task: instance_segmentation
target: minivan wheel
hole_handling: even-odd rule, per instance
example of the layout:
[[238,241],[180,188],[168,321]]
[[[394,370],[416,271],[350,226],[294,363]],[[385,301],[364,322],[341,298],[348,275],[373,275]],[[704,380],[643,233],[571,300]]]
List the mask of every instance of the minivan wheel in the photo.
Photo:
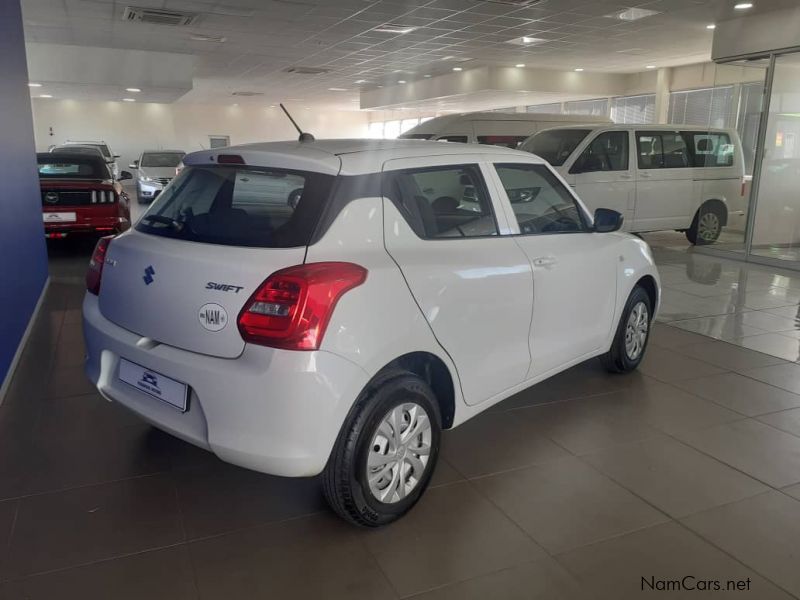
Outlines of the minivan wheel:
[[652,315],[652,308],[649,296],[642,287],[637,286],[631,293],[624,309],[610,350],[600,358],[609,372],[622,373],[629,372],[637,368],[644,356],[649,338]]
[[720,235],[725,216],[719,208],[715,206],[701,206],[695,215],[690,228],[686,230],[685,234],[689,242],[695,245],[704,245],[713,243],[717,241]]
[[437,400],[427,383],[412,373],[401,371],[383,377],[363,392],[340,432],[328,463],[322,476],[324,494],[332,509],[344,519],[359,526],[376,527],[390,523],[403,515],[417,502],[428,485],[437,461],[441,436],[441,421]]

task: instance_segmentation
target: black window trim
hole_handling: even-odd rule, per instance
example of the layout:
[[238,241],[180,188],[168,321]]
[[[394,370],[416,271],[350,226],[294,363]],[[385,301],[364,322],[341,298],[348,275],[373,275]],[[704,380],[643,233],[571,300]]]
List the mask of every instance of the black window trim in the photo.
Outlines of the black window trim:
[[505,234],[509,237],[530,237],[539,236],[562,235],[589,234],[594,232],[593,221],[590,216],[579,201],[573,190],[567,185],[562,184],[547,165],[534,163],[501,163],[493,162],[492,165],[499,180],[500,176],[496,169],[499,167],[515,167],[522,166],[534,168],[540,168],[544,170],[555,177],[555,183],[560,184],[572,200],[577,210],[582,223],[585,229],[581,231],[560,231],[546,232],[522,233],[517,217],[504,186],[501,186],[502,191],[514,217],[517,228],[520,229],[519,233],[515,233]]
[[[704,164],[699,166],[697,163],[697,155],[695,152],[695,142],[693,136],[695,135],[704,135],[708,136],[712,135],[723,136],[727,137],[729,145],[731,142],[730,134],[726,131],[704,130],[681,130],[680,133],[683,137],[687,147],[690,156],[692,160],[692,168],[727,168],[735,166],[735,160],[732,160],[730,165],[719,165],[709,166]],[[691,139],[687,136],[692,136]]]
[[[569,174],[596,173],[616,173],[632,170],[631,161],[630,129],[606,129],[595,132],[597,134],[586,143],[588,136],[580,143],[585,144],[580,151],[570,168]],[[574,170],[583,154],[590,148],[593,142],[603,135],[611,133],[626,133],[626,139],[628,164],[627,168],[623,169],[608,171],[585,171],[575,172]],[[573,152],[574,155],[578,149],[577,147]],[[638,146],[637,148],[637,158],[638,156]]]
[[[446,164],[424,167],[411,167],[386,171],[382,172],[381,192],[384,197],[390,200],[418,238],[423,241],[430,242],[487,239],[499,239],[508,235],[502,233],[498,222],[494,204],[494,200],[481,169],[481,163],[458,163]],[[476,170],[479,179],[476,189],[483,192],[488,200],[492,218],[497,232],[493,235],[433,237],[425,237],[421,217],[417,214],[411,214],[402,201],[391,191],[391,184],[396,175],[406,173],[415,173],[454,169],[472,168]]]

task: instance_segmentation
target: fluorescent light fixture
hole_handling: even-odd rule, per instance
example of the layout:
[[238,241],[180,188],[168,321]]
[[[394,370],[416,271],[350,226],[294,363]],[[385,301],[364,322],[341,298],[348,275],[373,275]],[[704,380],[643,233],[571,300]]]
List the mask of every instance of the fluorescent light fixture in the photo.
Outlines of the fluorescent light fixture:
[[741,2],[734,5],[734,9],[739,10],[744,10],[752,8],[754,6],[753,3],[749,2]]
[[453,55],[449,55],[444,57],[440,60],[444,61],[447,61],[451,60],[455,58]]
[[348,91],[347,89],[343,88],[333,87],[328,88],[329,91],[334,91],[339,92]]
[[39,95],[39,98],[51,98],[54,96],[47,94],[43,94]]
[[42,84],[38,83],[28,83],[28,86],[32,88],[37,88],[42,87]]
[[429,74],[425,74],[424,77],[427,78],[431,78],[431,75]]
[[406,82],[406,80],[398,80],[397,83],[400,84],[405,84]]
[[125,91],[133,93],[137,93],[141,92],[141,90],[140,88],[130,87],[125,89],[127,90]]
[[418,27],[413,26],[391,23],[387,23],[373,29],[373,31],[384,33],[401,34],[405,34],[415,30]]
[[524,68],[526,65],[523,63],[519,63],[514,66],[517,68]]
[[575,68],[574,71],[577,72],[583,72],[584,70],[584,68]]
[[463,70],[461,67],[453,67],[452,71],[459,72]]
[[529,36],[523,36],[521,37],[515,38],[507,41],[506,43],[517,45],[526,46],[534,45],[549,41],[545,39]]
[[714,24],[708,24],[707,26],[706,24],[706,29],[710,30],[714,30],[716,27],[716,25]]
[[[132,98],[123,98],[122,101],[125,102],[135,102],[136,100]],[[235,104],[234,105],[235,107]]]
[[363,84],[367,82],[367,80],[363,79],[361,79],[354,82],[356,84]]
[[654,65],[648,65],[647,64],[646,69],[654,69],[657,67]]
[[622,11],[606,15],[607,18],[612,18],[627,21],[634,21],[661,13],[658,11],[641,8],[629,8]]
[[190,35],[190,39],[196,41],[212,42],[217,43],[222,43],[226,42],[227,37],[220,35],[196,34]]

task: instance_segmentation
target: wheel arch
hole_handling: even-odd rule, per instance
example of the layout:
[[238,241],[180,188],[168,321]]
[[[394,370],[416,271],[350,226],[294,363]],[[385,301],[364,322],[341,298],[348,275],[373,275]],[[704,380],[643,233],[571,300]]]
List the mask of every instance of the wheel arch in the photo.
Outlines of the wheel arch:
[[649,297],[651,304],[651,311],[655,312],[658,305],[659,298],[658,293],[658,286],[653,276],[648,274],[639,278],[634,287],[642,287]]
[[697,210],[696,215],[701,214],[704,208],[707,210],[713,210],[721,216],[721,226],[726,226],[728,219],[728,208],[726,203],[724,200],[717,198],[712,198],[704,201]]

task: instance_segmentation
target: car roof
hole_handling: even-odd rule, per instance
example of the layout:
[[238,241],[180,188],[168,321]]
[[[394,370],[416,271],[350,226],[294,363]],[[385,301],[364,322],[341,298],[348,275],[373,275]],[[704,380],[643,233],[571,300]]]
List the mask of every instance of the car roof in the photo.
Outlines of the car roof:
[[72,140],[68,140],[61,145],[106,145],[105,141],[93,141],[89,140],[81,141]]
[[170,153],[176,153],[183,154],[187,153],[183,150],[175,149],[152,149],[150,150],[145,150],[141,152],[142,155],[147,154]]
[[610,130],[626,130],[636,129],[642,131],[658,131],[665,130],[672,131],[676,130],[683,131],[712,132],[725,132],[729,133],[735,130],[728,128],[722,128],[677,124],[657,124],[653,123],[641,124],[594,124],[588,123],[584,125],[570,125],[551,127],[540,131],[548,131],[564,129],[585,130],[593,130],[597,129]]
[[381,172],[386,160],[434,156],[453,156],[453,164],[466,161],[472,162],[480,160],[480,156],[488,154],[508,156],[509,160],[517,159],[526,162],[544,162],[529,153],[496,146],[419,140],[332,139],[309,142],[290,141],[249,144],[190,153],[184,158],[184,165],[216,163],[218,155],[232,154],[241,156],[248,165],[263,166],[337,174],[351,175]]

